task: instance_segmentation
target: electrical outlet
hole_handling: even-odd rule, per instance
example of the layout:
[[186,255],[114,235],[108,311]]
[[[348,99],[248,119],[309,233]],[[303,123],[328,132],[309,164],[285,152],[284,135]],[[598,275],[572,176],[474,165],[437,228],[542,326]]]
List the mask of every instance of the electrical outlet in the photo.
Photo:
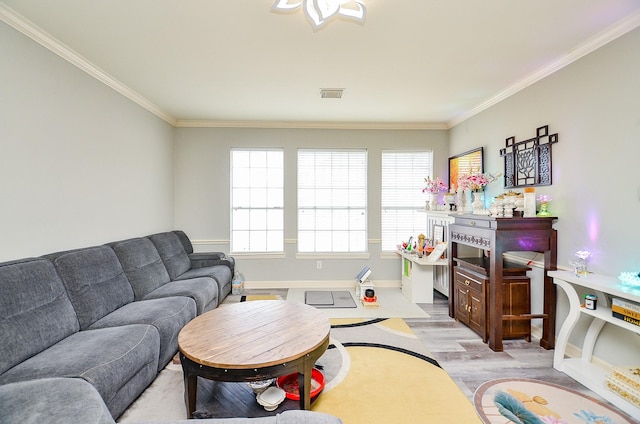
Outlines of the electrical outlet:
[[322,269],[322,261],[317,261],[316,266],[317,269]]

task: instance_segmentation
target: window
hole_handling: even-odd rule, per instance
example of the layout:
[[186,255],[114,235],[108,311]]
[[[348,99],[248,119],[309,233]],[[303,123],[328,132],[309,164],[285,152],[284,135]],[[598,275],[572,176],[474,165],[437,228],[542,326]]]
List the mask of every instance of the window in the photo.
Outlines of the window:
[[367,150],[315,150],[299,149],[298,154],[298,252],[367,252],[367,209]]
[[432,177],[432,151],[390,151],[382,151],[381,214],[381,251],[397,251],[396,245],[412,236],[417,236],[420,232],[425,232],[426,218],[424,213],[425,203],[430,198],[421,191],[425,186],[425,177]]
[[236,253],[247,252],[284,252],[284,193],[283,150],[253,150],[231,149],[231,203],[232,207],[231,224],[231,250]]

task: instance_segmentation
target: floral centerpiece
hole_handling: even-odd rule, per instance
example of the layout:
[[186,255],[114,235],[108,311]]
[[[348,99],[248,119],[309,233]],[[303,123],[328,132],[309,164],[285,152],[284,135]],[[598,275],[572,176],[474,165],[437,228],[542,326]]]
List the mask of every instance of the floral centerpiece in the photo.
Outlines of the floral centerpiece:
[[486,214],[488,213],[484,207],[483,194],[484,187],[492,182],[497,180],[502,174],[480,173],[475,173],[471,174],[464,174],[458,177],[458,188],[465,191],[469,190],[473,192],[472,212],[476,214]]
[[437,197],[438,193],[443,192],[448,190],[448,187],[444,183],[438,176],[433,180],[428,177],[424,179],[427,184],[426,187],[421,191],[426,194],[427,192],[431,194],[431,199],[430,204],[427,204],[427,209],[436,210],[438,206],[437,201]]
[[429,192],[427,193],[436,194],[445,191],[449,188],[441,181],[439,176],[432,180],[429,177],[425,178],[426,186],[422,191],[424,193]]
[[497,180],[502,174],[478,173],[472,174],[465,174],[461,175],[458,179],[458,185],[460,189],[467,190],[471,190],[475,192],[478,192],[483,190],[485,186],[492,182]]

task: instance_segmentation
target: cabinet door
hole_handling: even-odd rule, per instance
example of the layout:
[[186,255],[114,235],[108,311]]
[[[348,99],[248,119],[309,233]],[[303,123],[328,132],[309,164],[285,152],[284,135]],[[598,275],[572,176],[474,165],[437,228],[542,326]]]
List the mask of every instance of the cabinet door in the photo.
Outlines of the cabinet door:
[[484,320],[485,316],[484,307],[484,303],[481,295],[473,291],[469,293],[469,304],[470,308],[469,319],[469,327],[475,331],[482,336],[484,343],[487,339],[487,336],[485,330]]
[[468,325],[469,321],[469,310],[468,306],[469,302],[469,289],[464,285],[456,282],[455,287],[455,299],[456,305],[455,318],[461,322]]
[[[513,315],[530,314],[531,310],[530,301],[530,279],[524,278],[508,280],[503,282],[503,315]],[[529,320],[505,320],[503,323],[503,338],[516,338],[523,337],[530,341],[531,326]]]

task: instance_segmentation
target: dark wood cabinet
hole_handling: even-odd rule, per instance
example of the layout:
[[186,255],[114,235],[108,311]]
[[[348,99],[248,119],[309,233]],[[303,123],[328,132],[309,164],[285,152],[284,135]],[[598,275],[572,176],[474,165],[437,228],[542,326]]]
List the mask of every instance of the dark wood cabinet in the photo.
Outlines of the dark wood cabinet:
[[[530,327],[530,319],[541,318],[543,322],[542,335],[540,345],[546,349],[553,349],[555,342],[555,323],[556,291],[548,272],[557,268],[557,231],[552,227],[557,217],[500,218],[478,215],[454,215],[454,222],[449,225],[449,264],[450,280],[455,283],[450,285],[449,316],[465,321],[472,328],[480,328],[480,333],[493,351],[503,351],[502,339],[510,337],[530,337],[530,333],[524,326]],[[544,287],[543,314],[532,314],[530,310],[530,301],[521,300],[530,297],[530,287],[526,273],[511,270],[503,261],[503,253],[513,251],[527,251],[544,253]],[[479,304],[476,310],[474,293],[456,282],[456,270],[460,265],[458,255],[458,244],[469,246],[489,252],[490,256],[476,259],[482,262],[465,266],[465,271],[474,272],[482,277],[484,294],[478,298]]]
[[[456,265],[454,269],[455,301],[456,306],[455,318],[468,326],[481,336],[484,342],[488,340],[490,328],[494,324],[488,315],[488,302],[491,292],[487,258],[455,258]],[[522,320],[517,318],[530,314],[530,279],[525,275],[530,268],[516,265],[505,262],[503,266],[503,306],[502,335],[503,339],[524,338],[530,342],[530,320]]]
[[484,276],[474,273],[459,266],[455,266],[454,276],[455,294],[454,292],[455,301],[457,306],[455,318],[468,326],[477,333],[483,337],[483,342],[487,340],[485,328],[486,313],[485,292],[486,282]]
[[527,277],[503,277],[503,319],[502,323],[503,329],[503,339],[524,338],[529,342],[531,339],[531,324],[530,320],[521,320],[516,318],[531,315],[530,296],[530,279]]

